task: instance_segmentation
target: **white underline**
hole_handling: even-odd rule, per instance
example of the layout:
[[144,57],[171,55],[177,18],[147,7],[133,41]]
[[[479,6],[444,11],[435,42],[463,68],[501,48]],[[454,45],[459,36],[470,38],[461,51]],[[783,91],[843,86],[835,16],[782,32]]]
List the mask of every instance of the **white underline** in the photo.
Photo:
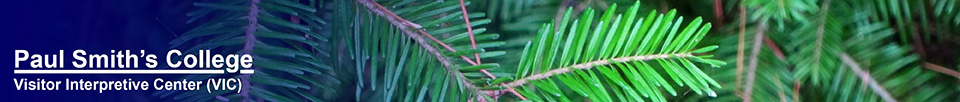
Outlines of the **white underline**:
[[[207,70],[14,70],[14,74],[227,74],[225,70],[221,69],[211,69]],[[240,70],[239,73],[242,74],[253,74],[254,70],[247,69],[249,70]]]

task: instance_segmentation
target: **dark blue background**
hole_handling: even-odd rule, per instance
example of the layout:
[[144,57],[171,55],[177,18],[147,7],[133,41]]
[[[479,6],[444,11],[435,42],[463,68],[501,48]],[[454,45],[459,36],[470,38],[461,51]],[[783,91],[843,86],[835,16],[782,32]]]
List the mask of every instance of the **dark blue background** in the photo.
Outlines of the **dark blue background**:
[[[136,50],[142,49],[154,54],[162,55],[169,50],[168,41],[196,25],[184,23],[188,17],[184,15],[191,10],[195,9],[191,3],[197,1],[165,0],[1,0],[0,5],[0,38],[2,38],[3,48],[0,52],[5,52],[0,72],[3,76],[0,81],[0,87],[3,91],[3,99],[13,99],[13,101],[94,101],[98,102],[109,101],[161,101],[166,100],[151,95],[152,91],[106,91],[102,94],[95,91],[64,91],[62,86],[60,91],[17,91],[13,85],[12,78],[44,78],[48,80],[62,80],[66,78],[73,80],[81,78],[88,80],[105,80],[109,81],[130,78],[137,80],[146,80],[152,83],[152,79],[159,77],[169,80],[174,79],[182,75],[13,75],[14,50],[21,49],[36,53],[54,54],[58,50],[64,50],[64,53],[69,55],[74,49],[83,49],[90,53],[108,53],[111,49],[119,50],[123,49]],[[65,56],[65,67],[72,68],[69,63],[73,58],[69,56]],[[23,61],[21,68],[29,68],[28,63]]]

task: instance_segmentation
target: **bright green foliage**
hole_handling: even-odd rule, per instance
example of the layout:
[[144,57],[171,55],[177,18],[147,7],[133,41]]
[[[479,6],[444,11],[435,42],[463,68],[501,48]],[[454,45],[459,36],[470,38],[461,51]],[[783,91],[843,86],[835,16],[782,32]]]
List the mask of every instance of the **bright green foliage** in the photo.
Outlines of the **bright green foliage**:
[[[318,16],[323,1],[309,0],[300,1],[278,0],[263,0],[255,5],[259,7],[253,11],[258,11],[256,30],[251,37],[244,34],[248,24],[250,7],[251,1],[245,0],[224,0],[213,2],[198,2],[193,5],[200,8],[187,14],[192,17],[187,23],[198,21],[205,19],[203,24],[191,30],[186,32],[170,42],[173,49],[186,48],[185,52],[195,52],[202,49],[210,49],[218,54],[239,53],[251,53],[256,60],[254,64],[255,74],[249,75],[187,75],[186,80],[200,80],[212,77],[239,77],[246,83],[243,90],[249,90],[239,94],[234,91],[215,91],[211,94],[204,91],[158,91],[153,94],[162,97],[171,97],[176,100],[185,101],[201,101],[224,100],[236,101],[245,100],[292,101],[322,101],[326,98],[333,98],[338,97],[341,83],[338,78],[331,74],[335,69],[326,63],[325,59],[332,57],[328,51],[328,35],[321,34],[325,29],[326,21]],[[297,17],[305,20],[294,22],[285,19],[291,17]],[[244,45],[254,38],[252,45]],[[195,45],[191,45],[187,42],[201,42]],[[252,46],[253,49],[243,49],[247,46]],[[242,96],[248,92],[250,96]]]
[[[715,49],[716,45],[697,50],[693,49],[711,27],[710,23],[702,24],[702,19],[696,18],[690,23],[685,26],[681,26],[682,17],[676,16],[676,11],[672,10],[666,14],[649,13],[646,17],[638,14],[639,2],[627,10],[625,14],[616,13],[612,10],[618,5],[609,6],[611,10],[602,13],[598,21],[594,21],[595,11],[590,9],[585,10],[580,19],[571,21],[571,9],[567,11],[558,29],[554,29],[554,24],[543,25],[535,40],[526,46],[518,69],[517,78],[527,77],[539,74],[552,74],[544,72],[551,70],[557,70],[578,64],[596,61],[609,61],[613,63],[605,65],[593,65],[587,70],[574,69],[561,73],[552,73],[553,77],[531,80],[527,85],[523,85],[516,89],[524,96],[534,101],[584,101],[588,100],[596,102],[619,101],[666,101],[663,96],[665,92],[671,95],[685,94],[680,89],[685,86],[698,94],[716,96],[712,88],[720,88],[719,84],[703,72],[694,62],[700,62],[716,66],[723,65],[724,62],[708,59],[711,55],[690,55],[691,51],[704,52]],[[670,57],[655,58],[644,60],[613,61],[614,58],[665,55]]]

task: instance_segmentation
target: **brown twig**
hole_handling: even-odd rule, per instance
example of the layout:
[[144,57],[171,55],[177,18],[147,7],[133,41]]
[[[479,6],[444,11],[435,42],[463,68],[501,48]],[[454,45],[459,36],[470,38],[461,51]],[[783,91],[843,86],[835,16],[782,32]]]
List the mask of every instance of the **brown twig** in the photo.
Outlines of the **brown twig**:
[[870,72],[863,71],[859,65],[850,56],[845,53],[841,53],[841,60],[852,69],[852,71],[856,74],[872,89],[874,93],[878,94],[884,101],[889,102],[898,102],[882,87],[884,86],[879,85],[877,81],[873,79],[872,78],[869,73]]
[[599,60],[578,64],[573,65],[566,67],[554,69],[543,73],[531,75],[507,84],[502,86],[511,87],[516,87],[527,83],[530,81],[548,78],[553,77],[551,76],[567,73],[578,70],[590,69],[596,66],[600,66],[618,63],[634,61],[643,61],[657,59],[662,59],[671,58],[671,56],[681,57],[690,57],[694,55],[687,53],[681,53],[679,54],[666,54],[648,55],[636,56],[624,57],[609,59]]
[[[745,44],[745,28],[746,22],[745,8],[744,6],[740,6],[739,10],[740,10],[739,14],[740,16],[739,25],[738,42],[737,53],[736,70],[737,74],[736,75],[736,89],[739,89],[742,82],[743,65],[744,58],[743,58],[745,54],[744,48]],[[735,93],[740,93],[740,91],[736,90]]]
[[924,68],[925,68],[939,72],[945,74],[958,78],[960,78],[960,72],[954,71],[950,69],[931,63],[927,62],[924,62]]
[[785,61],[786,60],[785,55],[779,47],[773,40],[768,37],[764,37],[763,39],[764,43],[773,53],[777,58],[783,61]]

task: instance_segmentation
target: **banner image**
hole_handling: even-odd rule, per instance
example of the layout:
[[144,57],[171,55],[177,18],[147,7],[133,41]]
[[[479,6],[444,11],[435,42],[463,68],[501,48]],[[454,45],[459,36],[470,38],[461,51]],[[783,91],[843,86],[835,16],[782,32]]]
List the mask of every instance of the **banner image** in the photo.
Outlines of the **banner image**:
[[0,4],[0,51],[5,52],[0,73],[1,102],[648,102],[899,102],[957,102],[960,98],[960,34],[960,3],[955,0],[2,0]]

